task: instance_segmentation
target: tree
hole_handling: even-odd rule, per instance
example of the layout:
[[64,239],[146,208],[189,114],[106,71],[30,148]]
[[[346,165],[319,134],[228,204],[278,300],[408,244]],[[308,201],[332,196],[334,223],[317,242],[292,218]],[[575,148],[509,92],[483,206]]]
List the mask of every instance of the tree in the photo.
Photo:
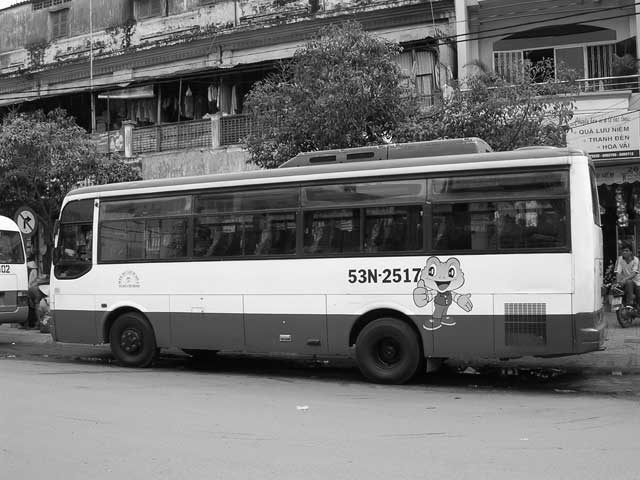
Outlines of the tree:
[[12,113],[5,117],[0,128],[0,211],[11,218],[18,207],[25,205],[33,209],[37,216],[49,251],[53,243],[53,225],[59,214],[62,200],[68,191],[82,183],[98,184],[141,179],[137,170],[117,156],[109,158],[104,154],[100,154],[84,129],[78,126],[72,117],[67,116],[64,110],[58,109],[45,114],[41,111],[30,113]]
[[395,59],[402,49],[399,45],[373,36],[365,32],[359,23],[353,21],[324,28],[295,53],[291,61],[282,63],[279,71],[256,84],[246,99],[246,106],[253,116],[255,130],[246,138],[246,146],[251,156],[251,162],[265,168],[274,168],[300,152],[337,148],[344,148],[383,143],[391,131],[413,111],[413,92]]
[[569,120],[573,117],[573,96],[575,85],[571,80],[571,71],[563,70],[562,81],[554,79],[554,70],[549,62],[544,61],[523,70],[521,75],[513,77],[508,81],[496,74],[484,69],[469,77],[464,86],[455,88],[440,104],[422,111],[398,127],[394,133],[394,141],[401,142],[446,138],[479,137],[491,145],[494,150],[502,151],[534,145],[565,146]]

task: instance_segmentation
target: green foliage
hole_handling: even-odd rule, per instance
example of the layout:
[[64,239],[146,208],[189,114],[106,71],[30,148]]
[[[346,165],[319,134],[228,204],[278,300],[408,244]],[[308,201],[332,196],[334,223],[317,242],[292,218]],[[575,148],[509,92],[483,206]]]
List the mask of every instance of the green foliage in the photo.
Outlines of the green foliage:
[[348,22],[338,25],[331,25],[323,29],[294,54],[292,60],[282,64],[278,72],[255,85],[246,100],[246,105],[253,116],[255,130],[246,140],[246,146],[251,155],[251,162],[265,168],[274,168],[300,152],[337,148],[344,148],[383,143],[391,132],[413,112],[413,91],[395,60],[401,49],[398,45],[367,34],[358,22]]
[[46,114],[41,111],[33,113],[14,113],[7,116],[0,127],[0,203],[0,212],[11,217],[19,206],[27,205],[35,211],[50,246],[52,242],[53,224],[58,215],[63,198],[71,189],[82,183],[107,183],[140,179],[139,173],[135,169],[118,158],[109,159],[103,154],[98,153],[85,130],[77,125],[72,117],[68,117],[63,110],[57,109]]
[[394,141],[401,142],[428,140],[443,138],[480,137],[492,146],[493,150],[502,151],[533,145],[566,146],[567,125],[573,114],[573,96],[575,85],[569,81],[556,81],[553,77],[553,71],[546,61],[524,70],[524,74],[507,81],[494,73],[483,71],[470,77],[463,88],[456,88],[440,103],[432,108],[424,110],[404,123],[394,131]]

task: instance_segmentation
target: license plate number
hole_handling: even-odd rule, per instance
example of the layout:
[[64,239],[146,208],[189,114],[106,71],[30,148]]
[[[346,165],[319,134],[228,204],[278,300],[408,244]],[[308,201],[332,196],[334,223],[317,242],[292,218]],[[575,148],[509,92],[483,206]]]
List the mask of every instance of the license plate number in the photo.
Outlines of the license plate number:
[[613,297],[612,302],[612,306],[618,306],[622,304],[622,297]]

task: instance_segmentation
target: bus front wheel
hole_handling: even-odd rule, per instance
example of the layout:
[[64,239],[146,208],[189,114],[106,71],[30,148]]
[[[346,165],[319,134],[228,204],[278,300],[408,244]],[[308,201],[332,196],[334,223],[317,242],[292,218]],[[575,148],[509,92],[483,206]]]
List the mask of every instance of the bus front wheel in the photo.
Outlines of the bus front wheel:
[[119,316],[115,321],[110,331],[110,340],[111,350],[118,363],[124,366],[131,367],[139,367],[143,368],[149,366],[155,357],[157,352],[155,337],[153,329],[147,320],[141,314],[134,312],[128,312]]
[[401,384],[411,379],[417,372],[422,362],[422,354],[417,335],[407,323],[394,318],[380,318],[365,326],[358,336],[356,342],[356,359],[359,369],[366,378],[376,383]]

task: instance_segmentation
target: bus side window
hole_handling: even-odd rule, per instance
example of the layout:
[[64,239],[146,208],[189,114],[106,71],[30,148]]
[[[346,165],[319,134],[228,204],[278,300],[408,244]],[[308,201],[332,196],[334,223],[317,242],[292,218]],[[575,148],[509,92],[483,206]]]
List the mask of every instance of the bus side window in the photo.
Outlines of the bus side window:
[[449,205],[435,205],[434,208],[434,249],[439,250],[469,250],[472,248],[471,235],[471,230],[469,210],[469,204],[463,203]]
[[422,247],[422,206],[414,205],[412,206],[397,206],[369,208],[365,209],[365,224],[364,247],[366,252],[399,252],[417,250]]
[[338,210],[316,211],[305,212],[304,217],[305,232],[304,239],[304,251],[311,254],[320,253],[343,253],[360,251],[360,209],[342,209]]
[[0,237],[0,263],[13,263],[11,260],[13,256],[12,254],[12,250],[9,238],[5,234]]

